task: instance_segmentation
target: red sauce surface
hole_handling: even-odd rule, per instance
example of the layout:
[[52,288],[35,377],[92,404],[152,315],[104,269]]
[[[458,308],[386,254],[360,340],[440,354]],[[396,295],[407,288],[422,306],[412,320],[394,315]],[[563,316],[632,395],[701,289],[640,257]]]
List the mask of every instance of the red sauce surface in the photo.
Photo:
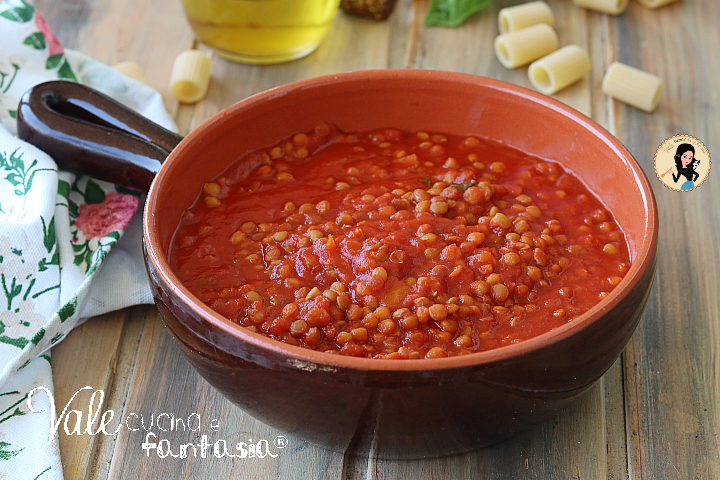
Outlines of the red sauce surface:
[[472,353],[519,342],[563,325],[593,306],[618,284],[631,265],[623,232],[600,202],[562,166],[486,140],[425,132],[409,133],[391,129],[347,134],[320,123],[314,130],[248,155],[217,179],[205,185],[196,204],[184,214],[170,249],[170,264],[185,285],[205,304],[242,326],[284,342],[331,353],[377,358],[432,358]]

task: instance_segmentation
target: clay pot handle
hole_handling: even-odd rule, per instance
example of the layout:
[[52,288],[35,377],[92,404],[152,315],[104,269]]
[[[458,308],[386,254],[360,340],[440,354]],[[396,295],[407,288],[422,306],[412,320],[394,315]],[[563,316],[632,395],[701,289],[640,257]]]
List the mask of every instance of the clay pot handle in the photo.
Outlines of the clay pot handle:
[[21,97],[17,112],[17,122],[18,136],[49,154],[57,163],[59,169],[85,174],[135,190],[147,191],[161,164],[173,148],[183,139],[179,136],[152,122],[103,94],[81,84],[65,81],[51,81],[34,86]]

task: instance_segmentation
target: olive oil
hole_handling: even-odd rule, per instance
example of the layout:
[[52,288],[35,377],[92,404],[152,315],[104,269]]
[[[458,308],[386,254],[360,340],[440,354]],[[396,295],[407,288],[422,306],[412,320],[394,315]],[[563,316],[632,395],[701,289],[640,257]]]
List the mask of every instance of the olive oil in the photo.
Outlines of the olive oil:
[[194,32],[200,41],[214,49],[220,55],[237,61],[249,63],[275,63],[292,60],[309,54],[319,45],[325,36],[337,12],[340,0],[182,0],[186,15]]

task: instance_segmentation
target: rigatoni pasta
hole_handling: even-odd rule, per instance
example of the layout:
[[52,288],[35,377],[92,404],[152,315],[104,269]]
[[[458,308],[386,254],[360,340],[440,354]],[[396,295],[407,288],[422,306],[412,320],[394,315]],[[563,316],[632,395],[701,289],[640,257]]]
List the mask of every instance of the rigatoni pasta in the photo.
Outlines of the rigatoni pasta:
[[534,1],[527,3],[501,9],[498,15],[498,19],[499,29],[501,33],[507,33],[530,27],[537,24],[546,24],[550,26],[554,26],[554,16],[552,11],[545,1]]
[[602,84],[602,91],[606,94],[618,100],[647,112],[652,112],[657,106],[663,87],[663,81],[658,77],[639,69],[615,61],[608,69],[605,74]]
[[568,45],[534,62],[530,65],[528,73],[530,81],[535,88],[542,93],[550,95],[579,80],[589,72],[591,64],[588,54],[583,49],[576,45]]
[[628,6],[629,0],[573,0],[574,4],[581,7],[606,13],[618,15],[624,12]]
[[552,52],[558,48],[558,38],[553,28],[545,24],[538,24],[533,26],[509,33],[499,35],[495,40],[494,45],[495,52],[498,59],[506,68],[515,68],[527,64]]
[[211,59],[203,53],[197,50],[188,50],[181,53],[176,57],[171,74],[170,87],[171,94],[179,101],[183,103],[195,103],[205,96],[209,84],[211,68]]
[[641,5],[647,8],[651,8],[652,9],[660,7],[677,1],[679,0],[638,0]]
[[129,61],[125,61],[117,64],[112,67],[116,71],[128,77],[141,82],[147,85],[149,85],[147,78],[141,68],[136,62]]

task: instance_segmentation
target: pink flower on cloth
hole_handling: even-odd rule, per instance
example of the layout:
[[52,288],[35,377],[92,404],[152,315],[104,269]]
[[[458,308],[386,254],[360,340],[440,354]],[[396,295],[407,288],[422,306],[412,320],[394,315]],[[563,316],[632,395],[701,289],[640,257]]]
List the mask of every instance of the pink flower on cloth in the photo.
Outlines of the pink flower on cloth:
[[50,56],[61,54],[64,52],[63,47],[49,26],[41,16],[36,11],[34,17],[36,26],[43,36],[48,47],[49,55]]
[[75,219],[74,226],[81,231],[87,240],[102,237],[113,231],[124,231],[137,209],[139,204],[139,199],[132,195],[121,194],[116,192],[107,193],[103,202],[95,204],[82,204],[79,209],[79,216]]

